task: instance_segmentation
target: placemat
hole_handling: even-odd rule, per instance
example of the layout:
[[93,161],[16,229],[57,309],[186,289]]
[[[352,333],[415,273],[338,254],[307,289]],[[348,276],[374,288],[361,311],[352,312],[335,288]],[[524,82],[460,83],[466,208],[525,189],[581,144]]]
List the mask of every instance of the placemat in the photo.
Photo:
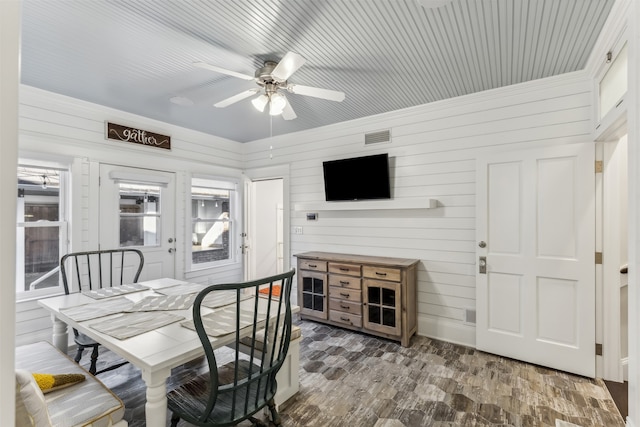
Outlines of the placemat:
[[165,295],[185,295],[193,293],[197,293],[207,287],[207,285],[205,285],[194,283],[184,283],[186,284],[181,284],[158,289],[155,290],[155,292]]
[[104,333],[118,339],[126,339],[161,327],[184,319],[184,317],[173,314],[160,312],[138,312],[134,313],[124,313],[118,316],[88,325],[97,331]]
[[126,311],[132,307],[134,303],[125,297],[118,297],[103,301],[76,306],[60,308],[60,311],[72,319],[78,322],[97,318]]
[[192,294],[182,295],[172,295],[148,296],[137,302],[125,312],[159,311],[174,310],[184,310],[189,308],[192,306],[197,294],[193,293]]
[[[216,311],[202,316],[203,324],[208,336],[217,337],[229,334],[235,332],[236,328],[236,305],[232,306],[227,306]],[[254,313],[246,310],[240,310],[240,325],[241,329],[253,324]],[[188,320],[181,323],[182,326],[190,329],[195,330],[195,326],[192,320]]]
[[[232,290],[225,290],[221,291],[214,291],[208,294],[203,300],[202,305],[211,308],[217,308],[236,303],[236,291]],[[246,295],[240,295],[240,301],[248,299],[252,297],[252,295],[248,294]]]
[[133,284],[126,284],[119,286],[104,288],[88,291],[84,291],[81,293],[94,299],[102,299],[134,292],[137,292],[149,289],[149,287],[139,284],[135,283]]

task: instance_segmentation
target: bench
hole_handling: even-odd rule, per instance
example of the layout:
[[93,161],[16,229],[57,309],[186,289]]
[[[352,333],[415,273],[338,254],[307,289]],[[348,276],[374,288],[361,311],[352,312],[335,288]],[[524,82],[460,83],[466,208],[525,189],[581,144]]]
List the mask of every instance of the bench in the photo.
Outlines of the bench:
[[[48,342],[47,341],[16,347],[16,426],[21,427],[26,423],[25,427],[30,426],[40,427],[49,425],[57,427],[87,426],[92,427],[127,427],[128,423],[123,419],[125,407],[122,401],[115,395],[100,381]],[[60,374],[82,374],[87,378],[83,381],[61,389],[37,396],[40,389],[35,385],[36,390],[33,394],[28,396],[30,403],[23,399],[25,390],[29,389],[21,379],[19,387],[18,377],[24,378],[24,372],[33,373]],[[31,414],[30,410],[41,413],[35,417],[42,419],[43,413],[50,423],[36,424],[32,419],[28,422],[22,409],[25,402],[27,413]],[[33,407],[33,402],[37,401],[39,406]]]

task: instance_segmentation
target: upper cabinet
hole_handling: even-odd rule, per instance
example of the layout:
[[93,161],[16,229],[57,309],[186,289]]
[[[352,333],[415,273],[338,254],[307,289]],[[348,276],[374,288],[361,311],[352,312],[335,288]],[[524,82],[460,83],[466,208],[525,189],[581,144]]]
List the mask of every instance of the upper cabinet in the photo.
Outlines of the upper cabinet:
[[608,52],[603,60],[603,64],[596,78],[595,84],[596,100],[594,139],[598,141],[604,141],[618,138],[626,133],[626,97],[628,85],[628,58],[627,39],[623,34],[614,47]]

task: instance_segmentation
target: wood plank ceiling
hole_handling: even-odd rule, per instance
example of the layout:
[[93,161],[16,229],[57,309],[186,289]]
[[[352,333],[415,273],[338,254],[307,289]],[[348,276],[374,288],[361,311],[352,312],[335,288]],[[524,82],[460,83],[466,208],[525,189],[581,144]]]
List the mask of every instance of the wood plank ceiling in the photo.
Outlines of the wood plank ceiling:
[[[271,0],[149,1],[127,0],[23,0],[21,65],[24,84],[243,142],[317,127],[583,69],[615,0]],[[290,50],[304,56],[307,62],[288,81],[292,83],[343,91],[347,98],[340,103],[294,94],[286,94],[298,117],[290,122],[255,110],[248,98],[226,108],[214,108],[212,104],[257,85],[253,82],[194,67],[191,63],[201,61],[250,75],[267,60],[279,60]],[[185,98],[193,105],[177,105],[168,100],[173,97]]]

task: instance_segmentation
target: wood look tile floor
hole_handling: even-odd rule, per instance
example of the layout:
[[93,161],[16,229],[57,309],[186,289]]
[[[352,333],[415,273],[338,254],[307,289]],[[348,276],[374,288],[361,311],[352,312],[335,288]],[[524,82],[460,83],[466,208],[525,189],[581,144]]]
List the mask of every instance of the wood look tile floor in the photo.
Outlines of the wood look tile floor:
[[[477,351],[471,348],[422,337],[413,337],[408,349],[395,342],[308,321],[297,321],[302,329],[300,364],[300,392],[279,409],[285,427],[341,426],[348,427],[417,427],[426,426],[443,427],[474,426],[555,427],[557,420],[583,427],[623,427],[625,423],[603,381],[581,377]],[[144,427],[144,387],[139,370],[129,364],[116,370],[100,375],[100,379],[124,401],[126,408],[125,417],[131,427]],[[174,370],[170,385],[203,369],[201,360]],[[104,348],[98,361],[106,364],[115,357]],[[88,362],[88,355],[83,358],[83,364]]]

